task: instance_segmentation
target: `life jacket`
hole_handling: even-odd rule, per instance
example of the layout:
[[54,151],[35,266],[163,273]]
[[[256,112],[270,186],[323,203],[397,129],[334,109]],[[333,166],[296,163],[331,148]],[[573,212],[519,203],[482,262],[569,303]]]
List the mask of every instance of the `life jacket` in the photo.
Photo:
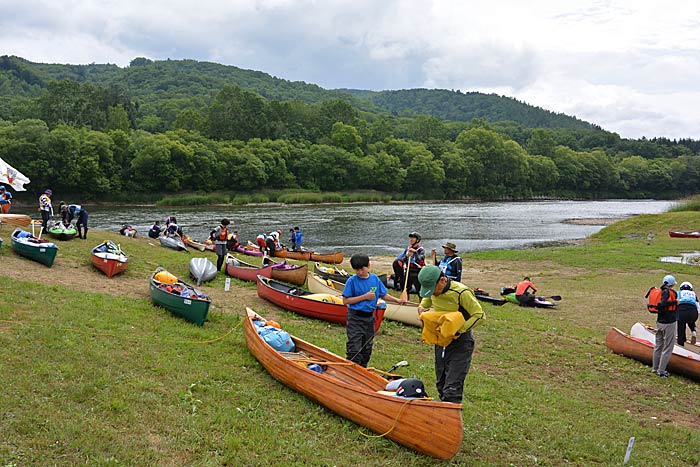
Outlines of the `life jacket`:
[[433,344],[444,347],[448,345],[459,336],[458,332],[464,325],[466,321],[462,311],[446,312],[429,311],[421,314],[421,319],[423,322],[422,339],[425,344]]
[[218,240],[223,241],[227,241],[229,237],[228,230],[222,226],[218,237]]
[[651,287],[644,297],[648,299],[647,308],[649,312],[657,314],[661,311],[675,312],[678,304],[677,299],[677,294],[675,290],[668,288],[669,295],[665,305],[661,305],[663,292],[664,288],[655,287]]

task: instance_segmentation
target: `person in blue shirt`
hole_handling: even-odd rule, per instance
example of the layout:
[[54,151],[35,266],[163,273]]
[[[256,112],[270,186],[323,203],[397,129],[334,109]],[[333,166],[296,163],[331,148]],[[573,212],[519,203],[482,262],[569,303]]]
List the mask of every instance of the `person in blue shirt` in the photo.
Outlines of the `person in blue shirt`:
[[153,226],[149,229],[148,236],[151,238],[155,239],[159,238],[160,235],[162,231],[162,228],[159,220],[156,220]]
[[697,340],[696,327],[696,322],[698,318],[698,308],[700,305],[696,294],[691,283],[686,281],[680,284],[678,294],[677,323],[677,342],[679,346],[684,346],[686,339],[686,326],[690,329],[691,333],[690,343],[695,344]]
[[449,278],[458,282],[461,282],[462,268],[462,259],[457,255],[458,251],[456,245],[452,242],[446,242],[446,244],[441,246],[443,247],[445,256],[438,262],[437,259],[436,249],[432,248],[432,256],[434,265],[438,266],[442,273]]
[[10,192],[6,188],[4,185],[0,185],[0,213],[6,214],[10,212],[12,196]]
[[296,251],[302,251],[303,249],[302,245],[303,241],[303,233],[300,229],[300,227],[296,226],[293,233],[294,235],[293,250]]
[[347,334],[346,353],[348,359],[362,366],[367,367],[372,351],[375,323],[374,313],[378,306],[379,297],[392,303],[403,304],[407,302],[388,294],[387,288],[376,275],[370,272],[370,261],[368,256],[363,254],[356,254],[351,257],[350,262],[355,274],[348,279],[342,294],[344,304],[348,307],[346,330]]

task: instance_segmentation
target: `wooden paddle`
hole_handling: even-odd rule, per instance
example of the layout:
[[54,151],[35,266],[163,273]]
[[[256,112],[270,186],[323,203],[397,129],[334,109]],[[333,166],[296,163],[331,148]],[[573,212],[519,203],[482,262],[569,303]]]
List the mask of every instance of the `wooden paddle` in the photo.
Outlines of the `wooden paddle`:
[[411,254],[410,249],[407,255],[407,264],[404,285],[403,289],[400,295],[400,299],[406,301],[408,300],[408,294],[407,285],[409,277],[410,269],[410,262]]
[[563,299],[562,298],[560,295],[555,295],[551,296],[548,296],[543,298],[550,299],[551,299],[555,301],[559,301]]

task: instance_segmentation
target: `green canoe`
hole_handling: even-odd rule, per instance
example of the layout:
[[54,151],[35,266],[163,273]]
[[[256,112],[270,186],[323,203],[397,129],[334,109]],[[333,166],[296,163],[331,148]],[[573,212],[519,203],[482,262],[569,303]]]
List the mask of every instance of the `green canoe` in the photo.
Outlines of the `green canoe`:
[[200,326],[204,325],[212,299],[195,287],[176,278],[176,282],[171,284],[157,280],[156,275],[162,271],[168,273],[164,269],[159,267],[151,276],[149,288],[152,301],[157,305],[161,306],[174,314],[194,323]]
[[52,238],[60,240],[69,240],[73,238],[77,235],[76,227],[71,224],[65,226],[60,222],[54,224],[47,228],[47,232]]
[[20,255],[43,264],[51,268],[57,253],[58,248],[55,244],[46,240],[40,239],[34,236],[30,233],[18,228],[11,234],[12,249]]

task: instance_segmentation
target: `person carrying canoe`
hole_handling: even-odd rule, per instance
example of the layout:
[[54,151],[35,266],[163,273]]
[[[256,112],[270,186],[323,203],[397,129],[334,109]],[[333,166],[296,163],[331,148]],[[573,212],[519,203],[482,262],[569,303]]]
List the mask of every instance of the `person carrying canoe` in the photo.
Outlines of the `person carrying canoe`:
[[530,288],[534,292],[538,291],[532,282],[531,282],[530,278],[526,276],[516,287],[515,294],[517,301],[523,306],[533,306],[533,303],[536,298],[534,294],[529,292]]
[[217,271],[222,271],[222,267],[224,266],[227,253],[227,246],[229,235],[228,226],[230,225],[230,221],[225,217],[216,228],[211,232],[210,238],[214,241],[216,250],[215,250],[217,257]]
[[42,218],[41,223],[42,227],[41,234],[47,233],[49,219],[54,215],[51,201],[52,191],[51,189],[46,189],[43,194],[41,194],[38,201],[39,203],[39,210]]
[[449,278],[456,281],[461,282],[462,268],[462,259],[457,255],[458,251],[455,244],[451,242],[447,242],[443,247],[445,256],[438,262],[437,259],[437,253],[435,247],[431,251],[434,265],[438,266],[443,273]]
[[[72,221],[75,216],[77,219],[76,224],[76,228],[78,232],[78,237],[82,239],[86,239],[88,228],[88,212],[80,205],[75,204],[67,205],[62,200],[59,204],[59,212],[61,215],[63,224],[67,227]],[[84,227],[84,233],[81,232]]]
[[[475,342],[471,330],[484,319],[485,315],[472,290],[464,285],[447,277],[437,266],[429,265],[422,269],[418,275],[420,286],[419,295],[422,299],[417,310],[424,324],[423,331],[423,342],[434,343],[436,383],[440,399],[445,402],[462,403],[464,381],[470,368]],[[435,311],[429,311],[432,306]]]
[[389,294],[385,286],[377,276],[370,272],[370,260],[368,256],[363,254],[355,254],[350,258],[350,263],[355,272],[347,281],[343,290],[343,303],[348,307],[346,328],[347,336],[346,349],[347,359],[352,361],[362,366],[367,367],[372,351],[375,326],[374,314],[379,298],[398,304],[405,304],[407,300],[402,300]]
[[162,231],[161,225],[159,220],[156,220],[153,226],[149,229],[148,236],[151,238],[155,239],[159,238],[160,235]]
[[0,185],[0,213],[6,214],[10,212],[12,196],[10,192],[6,188],[4,185]]
[[[408,235],[409,241],[409,245],[402,253],[397,256],[392,265],[394,273],[394,288],[398,291],[403,290],[404,284],[406,280],[405,274],[408,273],[408,280],[406,289],[409,294],[414,287],[417,292],[420,287],[417,277],[419,272],[425,264],[425,250],[420,244],[422,237],[416,232],[412,232]],[[408,262],[408,271],[403,270]]]

